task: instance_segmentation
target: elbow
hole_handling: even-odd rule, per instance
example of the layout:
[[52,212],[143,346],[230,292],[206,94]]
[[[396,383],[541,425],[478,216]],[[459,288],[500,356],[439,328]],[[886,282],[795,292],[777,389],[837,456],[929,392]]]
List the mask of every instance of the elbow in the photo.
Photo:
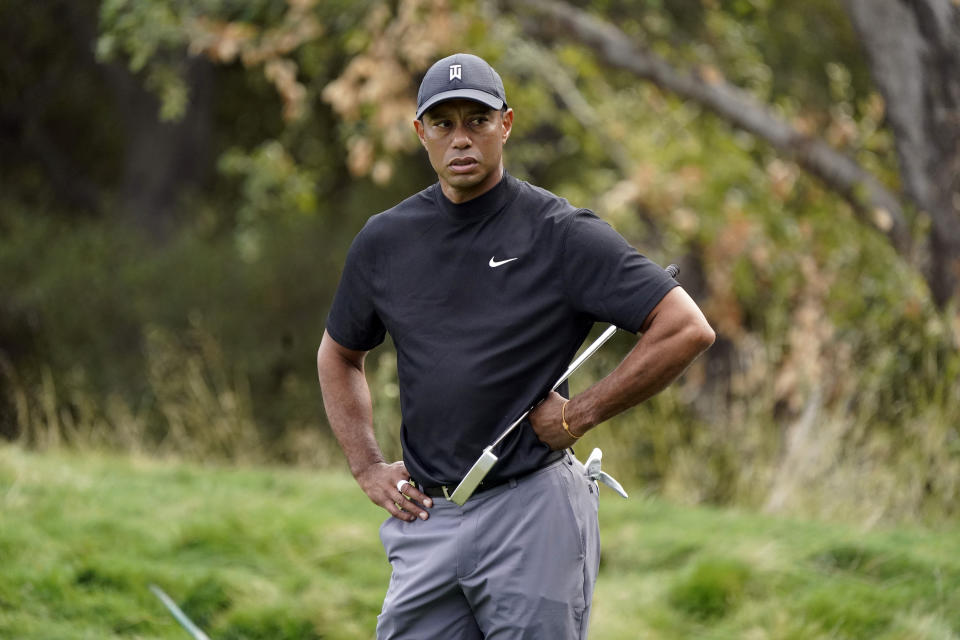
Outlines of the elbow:
[[331,349],[331,343],[325,335],[317,351],[317,367],[318,377],[322,385],[326,376],[335,375],[336,355],[335,350]]
[[695,321],[690,323],[685,331],[686,339],[691,351],[698,355],[706,351],[709,347],[713,345],[716,339],[716,332],[702,316]]
[[317,368],[321,386],[323,386],[325,379],[348,374],[354,372],[364,373],[364,363],[366,352],[351,350],[339,345],[325,332],[317,353]]
[[699,332],[699,343],[702,348],[701,351],[704,351],[714,344],[716,337],[716,332],[705,320]]
[[325,350],[323,344],[318,348],[317,355],[317,367],[318,377],[322,385],[324,375],[325,363],[326,363],[325,354]]

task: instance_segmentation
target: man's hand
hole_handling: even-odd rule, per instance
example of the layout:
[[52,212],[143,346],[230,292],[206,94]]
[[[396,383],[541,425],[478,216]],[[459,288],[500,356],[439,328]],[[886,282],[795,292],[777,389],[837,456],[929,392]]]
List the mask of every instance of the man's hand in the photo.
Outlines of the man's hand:
[[[553,391],[530,415],[530,422],[541,441],[555,450],[570,446],[581,436],[598,424],[642,402],[662,390],[683,373],[690,363],[713,343],[716,335],[695,303],[679,286],[667,293],[649,314],[642,328],[643,333],[626,358],[608,375],[577,396],[563,409],[565,400]],[[561,416],[563,410],[572,436],[563,429]]]
[[[388,511],[392,516],[411,523],[418,517],[425,520],[429,517],[426,508],[432,507],[432,500],[408,482],[410,477],[402,460],[391,464],[379,462],[370,465],[355,476],[358,483],[371,501]],[[402,488],[402,492],[398,489],[398,485]]]
[[[552,391],[543,402],[536,407],[528,416],[532,428],[541,441],[548,445],[553,450],[567,449],[575,443],[576,439],[567,433],[562,426],[562,409],[567,400],[557,392]],[[582,435],[571,426],[571,431],[578,436]]]
[[417,518],[428,519],[426,508],[432,507],[432,500],[408,483],[410,476],[402,462],[386,464],[374,435],[371,398],[364,372],[365,351],[351,350],[339,344],[325,331],[317,356],[318,372],[325,407],[331,427],[346,456],[355,479],[371,501],[385,509],[394,517],[409,522]]

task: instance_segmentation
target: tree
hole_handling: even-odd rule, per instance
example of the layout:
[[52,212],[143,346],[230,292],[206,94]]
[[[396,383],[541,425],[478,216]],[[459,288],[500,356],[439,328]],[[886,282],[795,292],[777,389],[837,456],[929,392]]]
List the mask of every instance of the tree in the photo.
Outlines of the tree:
[[[960,5],[943,0],[902,1],[846,0],[845,5],[868,53],[873,78],[885,97],[889,122],[895,133],[904,193],[897,195],[850,156],[836,150],[812,132],[802,130],[777,114],[771,107],[725,80],[722,74],[710,66],[691,73],[680,69],[610,23],[559,0],[525,0],[510,5],[513,12],[520,6],[546,19],[525,21],[528,32],[541,39],[556,37],[556,29],[591,49],[606,66],[627,71],[681,97],[696,102],[732,124],[758,136],[847,199],[864,221],[882,231],[902,256],[922,268],[934,300],[941,306],[960,295]],[[922,260],[914,258],[914,244],[920,244]],[[918,220],[911,220],[911,210],[919,211]]]
[[[945,464],[957,435],[960,319],[950,328],[941,312],[957,289],[957,9],[946,0],[809,0],[801,4],[787,0],[482,0],[56,0],[0,10],[0,40],[11,53],[0,64],[0,137],[11,152],[0,156],[0,385],[15,372],[24,392],[53,386],[65,393],[164,394],[141,370],[164,351],[143,338],[162,328],[192,354],[191,330],[210,332],[254,390],[252,405],[269,433],[317,421],[311,364],[296,355],[315,344],[346,248],[365,220],[435,179],[410,127],[419,77],[434,60],[458,50],[483,55],[500,71],[517,116],[505,159],[511,173],[595,210],[653,259],[682,261],[681,282],[700,302],[723,338],[681,383],[611,428],[610,454],[639,467],[652,483],[691,473],[687,486],[720,500],[759,489],[749,458],[776,469],[809,439],[846,438],[840,451],[888,451],[884,470],[915,456],[932,462],[903,476],[913,495],[953,500],[960,464]],[[610,370],[622,346],[615,342],[592,364],[595,376]],[[396,382],[377,369],[390,347],[370,364],[373,378],[388,398]],[[0,429],[21,421],[13,402],[0,402]],[[396,408],[386,404],[380,424],[396,425]],[[51,415],[47,393],[27,402]],[[88,405],[64,399],[60,415]]]
[[919,238],[928,252],[925,273],[934,298],[940,306],[960,294],[960,4],[946,0],[844,0],[844,5],[868,55],[874,81],[885,97],[889,123],[895,133],[904,196],[921,212],[924,237]]

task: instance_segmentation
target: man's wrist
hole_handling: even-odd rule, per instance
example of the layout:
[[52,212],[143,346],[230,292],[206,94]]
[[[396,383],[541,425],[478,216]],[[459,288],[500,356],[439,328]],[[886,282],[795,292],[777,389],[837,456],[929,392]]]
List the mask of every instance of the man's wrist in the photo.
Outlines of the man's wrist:
[[366,460],[363,462],[355,465],[351,465],[351,472],[354,478],[358,479],[376,465],[381,464],[386,464],[386,460],[381,456],[370,460]]
[[576,440],[583,436],[581,434],[577,434],[571,431],[570,426],[567,421],[565,415],[566,408],[570,401],[571,400],[565,400],[561,408],[561,423],[562,427],[567,434]]
[[594,425],[584,410],[582,402],[569,399],[564,404],[561,411],[562,424],[565,431],[574,438],[578,439],[591,429]]

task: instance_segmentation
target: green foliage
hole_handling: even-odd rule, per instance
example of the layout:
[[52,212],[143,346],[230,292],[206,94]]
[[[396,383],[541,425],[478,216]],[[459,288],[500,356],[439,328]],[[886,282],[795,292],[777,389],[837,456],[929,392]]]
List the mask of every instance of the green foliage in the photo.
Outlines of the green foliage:
[[835,591],[831,590],[821,593],[814,593],[801,604],[802,615],[817,619],[824,630],[828,630],[839,638],[852,638],[875,637],[891,625],[893,607],[897,606],[898,600],[859,588],[853,586],[848,592],[847,599],[837,601]]
[[[508,170],[598,212],[644,252],[662,263],[682,261],[681,282],[703,307],[722,340],[676,387],[590,435],[584,446],[604,445],[609,467],[623,478],[682,500],[767,504],[777,488],[785,508],[866,519],[944,518],[960,510],[960,359],[954,313],[936,310],[922,281],[841,199],[757,140],[629,75],[603,68],[589,51],[564,39],[533,42],[512,13],[473,3],[228,0],[106,0],[99,2],[0,8],[8,52],[0,68],[4,149],[0,212],[0,433],[39,448],[67,445],[178,453],[208,460],[275,460],[327,466],[342,460],[323,423],[312,360],[349,241],[367,218],[434,180],[409,124],[415,83],[432,56],[463,49],[485,55],[501,70],[517,122],[505,156]],[[898,182],[892,137],[853,31],[837,3],[747,0],[607,1],[589,8],[680,67],[718,75],[743,88],[805,131],[822,135],[894,188]],[[210,64],[213,103],[198,133],[207,173],[179,189],[171,234],[160,239],[124,201],[139,184],[128,177],[137,136],[157,119],[130,109],[131,90],[142,86],[157,96],[161,119],[182,119],[200,89],[186,71],[199,58]],[[378,436],[390,457],[399,456],[395,355],[388,344],[368,358]],[[633,342],[623,339],[608,347],[573,383],[579,391],[614,367]],[[799,448],[789,444],[807,409],[817,427]],[[95,37],[98,64],[88,51]]]
[[100,6],[100,21],[101,35],[96,44],[96,53],[99,60],[106,62],[125,60],[130,71],[144,74],[144,85],[160,99],[159,117],[163,120],[177,120],[184,115],[189,97],[189,89],[183,74],[184,49],[195,49],[205,18],[223,21],[238,20],[251,23],[278,23],[283,16],[286,3],[274,0],[239,3],[231,0],[186,1],[182,0],[104,0]]
[[187,86],[174,66],[163,61],[171,52],[183,48],[188,40],[182,25],[183,17],[177,11],[186,9],[190,3],[184,3],[179,7],[171,3],[159,2],[130,2],[126,0],[112,0],[101,3],[101,22],[107,32],[98,40],[96,49],[99,60],[106,62],[116,59],[121,52],[127,56],[129,69],[133,72],[147,71],[145,81],[148,88],[158,96],[161,102],[160,115],[165,120],[178,119],[184,114],[188,97]]
[[[41,323],[37,328],[45,340],[32,356],[57,373],[44,378],[46,369],[23,366],[5,376],[22,395],[21,435],[40,445],[40,430],[59,431],[69,443],[72,434],[93,444],[145,447],[163,440],[182,450],[215,457],[263,457],[256,436],[275,442],[289,426],[315,424],[318,415],[312,354],[320,340],[323,305],[330,299],[331,283],[308,275],[336,267],[323,231],[312,218],[277,220],[259,237],[258,254],[269,266],[251,261],[242,244],[230,238],[187,236],[159,251],[144,246],[134,235],[124,237],[108,222],[71,228],[53,220],[23,228],[16,243],[0,243],[0,263],[5,264],[0,282],[12,307]],[[51,258],[32,266],[29,280],[17,274],[38,250]],[[147,441],[137,445],[119,435],[126,429],[140,430]],[[52,234],[46,228],[57,224],[72,232]],[[67,408],[46,410],[45,401]],[[260,402],[270,394],[275,402]]]
[[194,624],[201,628],[207,628],[218,615],[231,608],[233,602],[224,585],[218,580],[212,577],[206,577],[195,584],[179,606]]
[[739,562],[726,559],[702,559],[683,578],[672,586],[669,595],[670,604],[690,617],[704,621],[725,616],[733,610],[743,598],[750,578],[750,572],[747,566]]
[[230,640],[318,640],[324,637],[317,632],[315,627],[311,621],[291,613],[288,609],[280,607],[272,608],[258,608],[237,613],[233,616],[221,637]]
[[[29,453],[18,447],[0,447],[0,522],[0,636],[15,638],[184,638],[184,632],[148,588],[158,583],[211,638],[326,638],[345,640],[371,637],[391,572],[376,533],[385,513],[370,503],[347,474],[308,470],[204,467],[144,457]],[[602,564],[590,620],[590,637],[603,640],[710,638],[727,640],[756,636],[778,640],[814,640],[866,638],[936,640],[960,634],[960,543],[955,524],[932,530],[903,525],[875,530],[704,507],[685,507],[650,498],[623,500],[601,489]]]
[[262,229],[276,223],[278,216],[307,216],[316,214],[318,207],[314,188],[315,180],[309,172],[298,166],[280,143],[276,141],[267,141],[248,154],[238,149],[230,149],[220,159],[220,170],[225,176],[239,178],[242,183],[242,203],[237,211],[236,234],[240,254],[249,262],[259,259]]

